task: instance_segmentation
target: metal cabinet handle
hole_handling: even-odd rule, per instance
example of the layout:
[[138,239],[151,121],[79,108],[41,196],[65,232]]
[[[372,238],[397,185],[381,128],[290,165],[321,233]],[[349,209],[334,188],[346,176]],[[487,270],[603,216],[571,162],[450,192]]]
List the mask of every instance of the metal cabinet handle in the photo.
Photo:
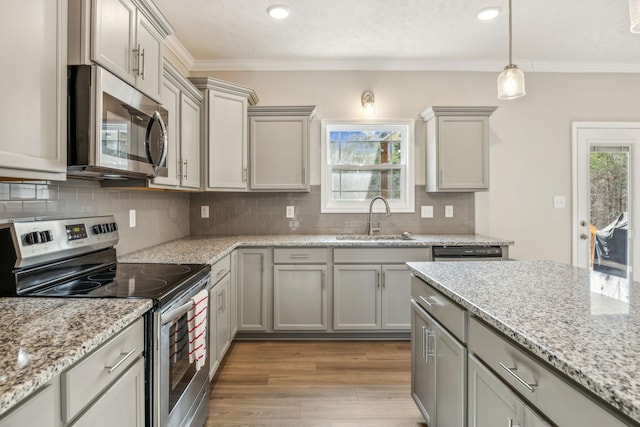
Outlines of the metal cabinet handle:
[[247,182],[247,168],[245,168],[247,167],[243,168],[243,172],[242,179],[243,182]]
[[384,271],[382,271],[382,287],[385,288],[386,288],[386,272]]
[[144,81],[145,79],[145,70],[146,66],[145,55],[145,49],[143,48],[141,53],[140,54],[142,61],[141,73],[140,75]]
[[380,272],[378,271],[376,271],[376,287],[379,288],[380,288]]
[[526,381],[516,374],[517,368],[510,368],[501,362],[498,364],[505,370],[515,379],[531,393],[535,392],[534,387],[538,387],[538,384],[536,383],[531,384]]
[[109,374],[113,373],[114,371],[118,369],[118,367],[124,363],[126,359],[127,359],[136,352],[136,348],[135,347],[127,353],[121,353],[122,356],[121,359],[116,362],[113,366],[108,366],[104,368],[107,369]]
[[422,296],[418,297],[425,303],[429,306],[433,306],[433,304],[426,299],[426,298]]
[[188,175],[188,159],[185,159],[183,162],[184,167],[183,170],[183,178],[186,179],[187,179]]
[[309,254],[293,254],[289,257],[296,259],[304,259],[309,258]]
[[141,54],[140,44],[138,44],[136,49],[131,50],[136,56],[136,68],[133,69],[137,76],[141,76],[140,72],[141,68],[141,57],[140,52]]
[[426,361],[427,361],[426,354],[427,350],[426,349],[426,338],[425,340],[426,334],[426,327],[422,326],[422,359]]
[[426,356],[428,360],[429,357],[435,357],[435,352],[434,345],[433,341],[435,337],[435,335],[434,331],[428,330],[427,331],[427,352]]
[[179,180],[181,178],[182,172],[182,163],[180,159],[178,159],[177,162],[176,174],[176,178]]

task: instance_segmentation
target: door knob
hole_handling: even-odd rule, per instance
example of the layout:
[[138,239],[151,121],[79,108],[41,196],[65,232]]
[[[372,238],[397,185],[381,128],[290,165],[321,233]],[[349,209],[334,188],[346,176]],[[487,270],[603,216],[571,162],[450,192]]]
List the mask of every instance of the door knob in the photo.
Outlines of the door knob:
[[580,233],[580,239],[585,240],[586,240],[590,237],[586,234],[582,233],[581,235]]
[[580,226],[584,227],[587,226],[587,222],[585,220],[581,220],[583,221],[580,221]]

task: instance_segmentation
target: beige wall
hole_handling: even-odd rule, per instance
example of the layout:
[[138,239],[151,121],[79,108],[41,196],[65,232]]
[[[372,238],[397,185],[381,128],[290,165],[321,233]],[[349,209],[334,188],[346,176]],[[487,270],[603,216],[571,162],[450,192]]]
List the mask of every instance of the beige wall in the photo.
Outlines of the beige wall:
[[[312,184],[317,185],[320,180],[319,158],[320,119],[363,118],[359,97],[365,89],[373,90],[376,97],[376,116],[380,118],[416,118],[416,153],[418,161],[416,184],[424,184],[424,127],[417,115],[431,105],[498,105],[498,109],[491,118],[491,191],[476,194],[476,232],[516,240],[510,255],[520,259],[550,259],[569,263],[571,259],[571,121],[640,121],[640,115],[633,94],[640,90],[640,76],[633,74],[579,74],[527,73],[526,78],[528,96],[510,101],[497,101],[495,84],[498,73],[460,72],[257,72],[195,72],[191,75],[208,75],[254,88],[260,99],[260,105],[292,105],[313,104],[319,106],[312,128]],[[564,195],[567,199],[567,208],[553,209],[553,195]]]

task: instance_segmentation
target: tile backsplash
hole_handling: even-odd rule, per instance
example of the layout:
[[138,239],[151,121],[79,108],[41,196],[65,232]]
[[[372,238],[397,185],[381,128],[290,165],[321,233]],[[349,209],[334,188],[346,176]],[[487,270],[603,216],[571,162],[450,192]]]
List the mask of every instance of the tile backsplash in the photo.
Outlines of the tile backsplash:
[[[140,249],[189,235],[189,194],[174,192],[103,189],[97,181],[71,179],[65,182],[44,181],[40,182],[0,182],[0,220],[4,219],[38,217],[54,217],[113,214],[119,226],[120,232],[120,240],[117,246],[118,254],[122,255]],[[129,209],[136,209],[136,228],[129,228]]]
[[[192,235],[283,234],[365,234],[367,230],[368,214],[320,214],[320,186],[312,186],[310,193],[195,193],[191,195],[190,225]],[[381,234],[393,234],[407,231],[417,234],[475,234],[475,200],[474,193],[425,193],[425,186],[415,186],[416,214],[398,213],[387,217],[381,214],[375,214],[375,221],[380,222]],[[434,218],[420,218],[420,209],[421,205],[429,205],[434,207]],[[295,209],[295,219],[285,219],[286,205],[293,205]],[[208,219],[200,219],[200,208],[204,205],[209,206],[210,214]],[[444,213],[445,205],[454,205],[454,218],[446,218]]]

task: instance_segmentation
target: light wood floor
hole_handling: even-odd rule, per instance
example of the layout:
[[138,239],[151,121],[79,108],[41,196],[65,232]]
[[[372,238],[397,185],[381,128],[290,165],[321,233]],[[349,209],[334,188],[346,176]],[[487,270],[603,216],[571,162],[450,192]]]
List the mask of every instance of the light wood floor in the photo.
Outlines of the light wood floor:
[[209,416],[207,426],[334,427],[426,427],[410,395],[410,342],[403,341],[236,341],[229,351],[212,384]]

